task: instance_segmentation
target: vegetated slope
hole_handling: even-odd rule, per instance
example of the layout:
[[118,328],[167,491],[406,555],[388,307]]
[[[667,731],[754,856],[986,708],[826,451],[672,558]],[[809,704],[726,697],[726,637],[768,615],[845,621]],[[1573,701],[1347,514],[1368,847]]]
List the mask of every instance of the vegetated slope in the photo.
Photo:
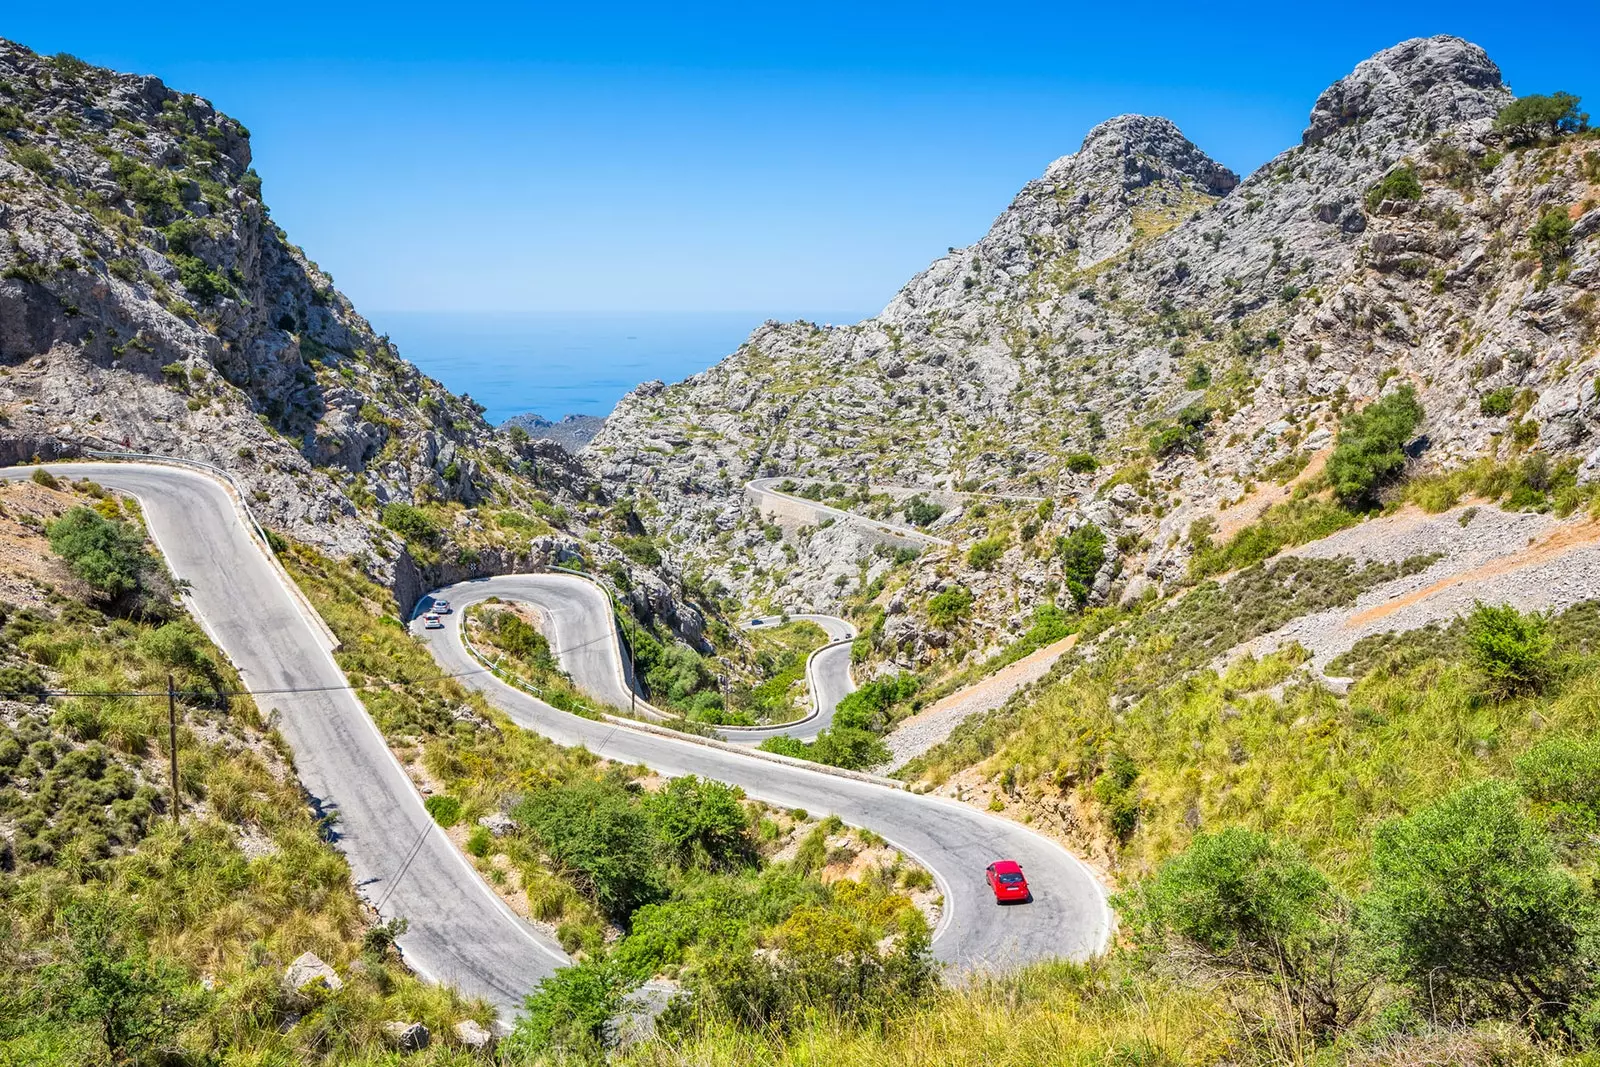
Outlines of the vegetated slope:
[[[190,1058],[222,1059],[234,1054],[316,1064],[346,1062],[356,1050],[385,1048],[385,1021],[423,1022],[443,1051],[491,1021],[494,1009],[415,978],[392,950],[398,927],[377,923],[294,773],[292,759],[272,721],[241,689],[235,670],[174,600],[172,582],[143,534],[137,504],[87,483],[40,481],[0,485],[0,916],[0,1061],[20,1065],[161,1062],[180,1048]],[[181,824],[173,821],[166,687],[175,684]],[[331,982],[291,967],[306,952],[328,965]]]
[[[1371,57],[1319,97],[1301,141],[1237,184],[1164,120],[1129,116],[1109,120],[1023,192],[978,244],[952,252],[908,284],[879,317],[845,328],[769,323],[720,365],[675,386],[645,385],[625,399],[585,453],[607,484],[636,486],[641,513],[674,556],[702,561],[710,576],[746,595],[818,609],[862,593],[886,605],[900,585],[907,618],[888,655],[904,667],[981,654],[1003,643],[1039,604],[1073,610],[1072,571],[1055,537],[1090,522],[1105,534],[1100,566],[1088,575],[1089,604],[1182,580],[1196,546],[1191,524],[1266,482],[1290,479],[1327,445],[1343,419],[1381,393],[1413,385],[1426,416],[1414,433],[1418,466],[1445,470],[1479,457],[1541,452],[1555,468],[1571,457],[1583,479],[1600,469],[1594,380],[1600,275],[1600,142],[1495,128],[1496,117],[1513,99],[1490,57],[1464,40],[1442,37],[1408,41]],[[1054,509],[1037,515],[994,506],[959,530],[957,549],[900,569],[841,527],[776,540],[742,501],[742,482],[769,473],[818,482],[830,496],[859,500],[864,481],[1020,490],[1052,499]],[[929,621],[921,605],[951,583],[973,592],[970,626],[951,635]],[[972,544],[993,538],[997,547],[972,566]]]
[[355,556],[395,591],[404,611],[429,586],[471,575],[566,561],[619,570],[640,614],[699,642],[705,619],[672,578],[610,546],[613,523],[593,501],[594,481],[557,446],[492,430],[474,400],[454,395],[401,358],[271,218],[251,162],[249,131],[199,97],[171,89],[154,77],[113,73],[64,55],[47,58],[0,40],[0,430],[0,459],[9,462],[102,449],[140,451],[206,461],[232,473],[265,525],[339,556]]

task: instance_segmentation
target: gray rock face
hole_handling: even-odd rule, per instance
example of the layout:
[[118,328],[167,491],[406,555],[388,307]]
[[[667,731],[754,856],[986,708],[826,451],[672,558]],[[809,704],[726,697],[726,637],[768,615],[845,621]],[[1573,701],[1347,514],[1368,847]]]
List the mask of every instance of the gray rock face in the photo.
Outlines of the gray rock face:
[[[874,545],[849,545],[835,529],[773,533],[742,499],[749,478],[779,476],[850,492],[874,484],[1046,495],[1059,504],[1028,550],[1016,536],[989,572],[968,571],[963,546],[925,553],[908,579],[884,592],[907,608],[888,619],[915,657],[944,639],[919,615],[933,572],[971,588],[977,599],[969,650],[1012,636],[1037,604],[1064,597],[1059,559],[1036,548],[1088,520],[1102,527],[1117,558],[1093,582],[1094,598],[1117,599],[1131,577],[1160,586],[1186,573],[1190,524],[1272,483],[1274,472],[1329,446],[1342,414],[1407,381],[1417,387],[1428,414],[1422,467],[1450,467],[1494,450],[1509,457],[1507,421],[1479,414],[1482,393],[1532,391],[1540,445],[1557,457],[1600,457],[1596,394],[1600,240],[1575,236],[1559,270],[1541,271],[1526,238],[1532,223],[1553,204],[1567,208],[1576,235],[1600,232],[1583,140],[1550,154],[1497,154],[1491,119],[1511,98],[1495,66],[1477,46],[1445,36],[1405,42],[1367,60],[1318,99],[1303,141],[1239,182],[1164,120],[1126,115],[1106,122],[1019,194],[977,244],[948,253],[910,281],[879,316],[848,327],[766,323],[720,365],[671,387],[653,383],[627,396],[583,454],[607,486],[641,498],[653,533],[718,583],[752,598],[822,610],[869,585],[889,566]],[[1375,183],[1402,165],[1419,174],[1423,197],[1367,203]],[[1186,410],[1199,411],[1204,425],[1192,442],[1152,452],[1152,439]],[[1073,470],[1068,458],[1082,452],[1098,459],[1094,474]]]
[[1430,133],[1476,119],[1493,117],[1511,98],[1498,67],[1480,47],[1457,37],[1440,36],[1407,40],[1358,64],[1353,72],[1324,91],[1315,104],[1301,143],[1307,146],[1318,144],[1339,130],[1374,119],[1391,126],[1421,126],[1421,132]]

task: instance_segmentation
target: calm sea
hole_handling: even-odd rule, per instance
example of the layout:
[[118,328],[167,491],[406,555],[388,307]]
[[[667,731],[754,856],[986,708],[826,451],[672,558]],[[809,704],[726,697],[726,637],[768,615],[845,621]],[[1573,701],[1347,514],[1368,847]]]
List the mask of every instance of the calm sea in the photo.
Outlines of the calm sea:
[[730,353],[766,318],[851,324],[868,316],[859,312],[721,313],[482,313],[386,312],[371,316],[375,329],[389,334],[403,356],[456,393],[467,393],[487,408],[486,418],[493,424],[529,411],[553,420],[567,414],[607,415],[624,394],[641,382],[658,378],[671,383],[710,367]]

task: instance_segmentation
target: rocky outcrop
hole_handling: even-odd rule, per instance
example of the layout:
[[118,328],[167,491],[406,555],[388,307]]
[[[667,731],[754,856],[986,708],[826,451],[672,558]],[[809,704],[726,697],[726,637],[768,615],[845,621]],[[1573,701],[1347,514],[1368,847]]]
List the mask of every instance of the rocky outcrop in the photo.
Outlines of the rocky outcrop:
[[1301,141],[1306,147],[1319,144],[1340,130],[1376,119],[1391,136],[1428,134],[1483,118],[1492,118],[1512,97],[1504,85],[1499,68],[1479,46],[1453,36],[1437,36],[1406,41],[1359,63],[1351,74],[1332,85],[1319,96]]

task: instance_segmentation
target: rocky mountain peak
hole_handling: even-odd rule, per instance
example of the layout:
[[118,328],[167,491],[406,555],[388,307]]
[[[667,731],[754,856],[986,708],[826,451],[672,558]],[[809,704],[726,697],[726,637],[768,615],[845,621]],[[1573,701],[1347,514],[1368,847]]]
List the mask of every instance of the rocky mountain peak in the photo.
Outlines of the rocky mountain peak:
[[1081,181],[1101,178],[1120,183],[1125,192],[1135,190],[1162,180],[1193,185],[1212,195],[1224,195],[1239,183],[1238,176],[1215,161],[1185,137],[1171,120],[1161,117],[1125,113],[1102,122],[1089,131],[1077,153],[1057,160],[1045,171],[1045,181],[1059,181],[1073,176]]
[[904,288],[883,312],[884,321],[896,325],[910,317],[957,305],[984,278],[1005,288],[1050,265],[1080,270],[1119,254],[1138,238],[1162,232],[1237,187],[1240,178],[1197,147],[1169,119],[1126,113],[1104,121],[1089,131],[1077,152],[1054,160],[1040,177],[1028,182],[978,243],[943,256]]
[[1420,121],[1423,133],[1494,115],[1512,98],[1499,69],[1481,47],[1452,35],[1406,40],[1359,63],[1351,73],[1328,88],[1318,98],[1302,137],[1303,145],[1317,145],[1341,129],[1374,120],[1403,129]]

